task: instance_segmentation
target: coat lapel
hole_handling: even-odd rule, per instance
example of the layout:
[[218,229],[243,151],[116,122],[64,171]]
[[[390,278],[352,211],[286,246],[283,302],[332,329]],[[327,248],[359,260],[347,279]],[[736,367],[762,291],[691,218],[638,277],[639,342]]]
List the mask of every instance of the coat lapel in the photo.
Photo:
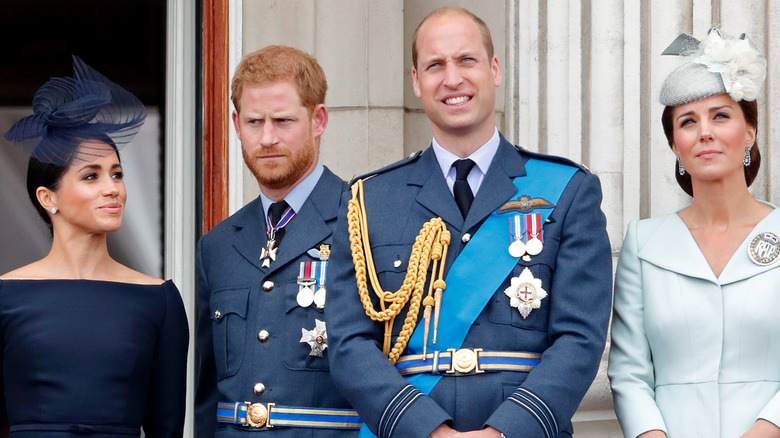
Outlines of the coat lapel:
[[265,268],[270,273],[281,267],[310,249],[315,248],[332,233],[332,228],[325,222],[334,220],[337,216],[343,183],[334,175],[327,168],[300,210],[287,226],[286,233],[279,247],[276,261],[272,262],[270,268]]
[[457,231],[468,230],[479,223],[492,212],[496,210],[514,195],[517,190],[513,182],[514,177],[525,175],[524,164],[527,160],[517,152],[514,146],[501,137],[499,147],[484,178],[465,221],[462,217],[452,194],[449,190],[432,148],[428,148],[421,156],[407,183],[421,188],[416,200],[434,215],[440,217]]
[[669,214],[646,236],[644,245],[639,249],[638,257],[663,269],[692,277],[699,278],[717,284],[717,280],[686,226],[677,214]]
[[266,221],[263,212],[263,207],[259,197],[250,203],[240,212],[241,216],[235,223],[236,232],[233,245],[239,253],[264,273],[269,274],[298,256],[307,250],[315,247],[333,232],[326,222],[336,220],[341,194],[345,184],[326,168],[323,174],[312,192],[300,210],[287,226],[287,230],[278,250],[277,259],[268,267],[262,267],[260,258],[261,250],[267,244]]
[[490,214],[497,209],[516,194],[517,189],[513,181],[515,177],[526,175],[524,165],[527,159],[519,154],[516,148],[507,142],[502,136],[498,149],[475,197],[466,219],[464,229],[470,229],[482,221]]
[[705,258],[687,227],[677,214],[668,215],[651,231],[644,238],[645,243],[638,252],[638,257],[661,268],[684,275],[705,280],[716,284],[723,285],[739,281],[780,266],[780,261],[768,266],[760,266],[752,262],[748,255],[748,247],[752,239],[759,233],[763,231],[771,231],[780,236],[780,213],[776,210],[765,217],[754,229],[736,251],[722,272],[720,278],[716,278]]
[[267,241],[266,226],[261,199],[258,197],[239,212],[240,216],[234,225],[236,232],[234,235],[233,246],[240,254],[259,269],[266,270],[261,265],[260,256],[262,247],[265,247]]
[[436,159],[433,149],[429,147],[421,156],[409,176],[406,184],[421,187],[417,197],[417,202],[430,211],[433,217],[439,216],[450,226],[459,231],[462,229],[464,221],[451,193],[448,188],[440,167]]
[[780,212],[776,209],[771,212],[754,227],[732,257],[721,274],[719,281],[723,285],[739,281],[759,274],[780,267],[780,260],[778,260],[768,266],[762,266],[752,261],[749,255],[749,247],[753,239],[759,234],[763,232],[771,232],[780,237]]

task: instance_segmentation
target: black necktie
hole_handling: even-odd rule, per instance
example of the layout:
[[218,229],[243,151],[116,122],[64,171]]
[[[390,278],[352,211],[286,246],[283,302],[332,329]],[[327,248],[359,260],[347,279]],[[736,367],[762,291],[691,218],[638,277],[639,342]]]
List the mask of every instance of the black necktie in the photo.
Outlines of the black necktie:
[[462,159],[454,162],[453,165],[456,171],[456,178],[453,187],[453,192],[455,200],[464,219],[466,217],[472,203],[474,197],[467,180],[468,175],[476,163],[469,159]]
[[[281,219],[283,214],[290,207],[286,201],[282,200],[282,201],[273,203],[269,206],[269,210],[270,222],[272,228],[276,227]],[[275,231],[275,245],[277,248],[285,232],[285,228],[283,227]]]

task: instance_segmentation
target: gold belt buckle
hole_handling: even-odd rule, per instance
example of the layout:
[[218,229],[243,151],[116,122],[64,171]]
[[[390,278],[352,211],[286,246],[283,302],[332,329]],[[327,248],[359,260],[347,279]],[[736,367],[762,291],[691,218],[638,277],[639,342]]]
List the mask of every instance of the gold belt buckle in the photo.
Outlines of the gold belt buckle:
[[272,403],[268,403],[267,407],[260,403],[251,403],[247,401],[247,408],[246,417],[247,425],[256,428],[260,428],[264,426],[270,428],[274,427],[270,424],[269,417],[271,408],[276,404]]
[[450,369],[446,371],[446,373],[453,374],[457,372],[463,374],[476,373],[474,374],[484,373],[484,370],[480,369],[479,364],[479,352],[483,351],[482,347],[473,349],[465,348],[457,349],[451,348],[446,351],[449,351],[451,356],[451,364]]

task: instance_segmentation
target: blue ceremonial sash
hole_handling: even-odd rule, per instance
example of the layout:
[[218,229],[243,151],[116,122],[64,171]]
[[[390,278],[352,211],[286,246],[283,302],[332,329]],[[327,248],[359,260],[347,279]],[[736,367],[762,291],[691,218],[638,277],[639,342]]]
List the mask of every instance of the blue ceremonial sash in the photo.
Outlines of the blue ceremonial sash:
[[[439,325],[436,349],[444,352],[449,348],[460,348],[471,326],[497,290],[512,271],[518,259],[508,254],[507,214],[499,215],[495,210],[486,219],[450,267],[445,280],[446,286],[440,312],[440,320],[447,323]],[[530,158],[525,165],[526,175],[512,180],[518,189],[515,199],[523,195],[543,198],[555,205],[571,178],[579,168],[553,162]],[[406,377],[408,381],[423,393],[428,394],[442,376],[424,373]],[[407,354],[422,354],[424,325],[418,324],[407,346]],[[358,438],[375,437],[364,424]],[[540,210],[542,225],[552,212],[553,208]],[[486,254],[490,254],[490,263],[474,262],[484,259]]]

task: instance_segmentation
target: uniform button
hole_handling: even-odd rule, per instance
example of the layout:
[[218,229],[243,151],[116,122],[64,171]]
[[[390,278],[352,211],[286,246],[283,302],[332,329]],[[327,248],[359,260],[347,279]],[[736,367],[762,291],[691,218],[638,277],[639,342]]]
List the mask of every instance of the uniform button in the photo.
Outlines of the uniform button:
[[214,311],[214,318],[218,320],[221,318],[221,311],[217,309],[217,310]]
[[266,388],[264,384],[259,382],[254,385],[253,390],[256,395],[260,395],[263,394]]
[[394,267],[397,268],[401,266],[402,262],[402,261],[398,259],[394,261],[393,264]]
[[269,337],[269,333],[268,331],[263,329],[264,330],[260,330],[258,334],[258,340],[262,343],[264,343],[268,341]]
[[268,281],[263,282],[262,287],[265,292],[269,292],[273,289],[275,285],[273,281],[268,280]]
[[463,243],[467,243],[470,239],[472,234],[468,233],[463,234],[463,235],[461,239]]

